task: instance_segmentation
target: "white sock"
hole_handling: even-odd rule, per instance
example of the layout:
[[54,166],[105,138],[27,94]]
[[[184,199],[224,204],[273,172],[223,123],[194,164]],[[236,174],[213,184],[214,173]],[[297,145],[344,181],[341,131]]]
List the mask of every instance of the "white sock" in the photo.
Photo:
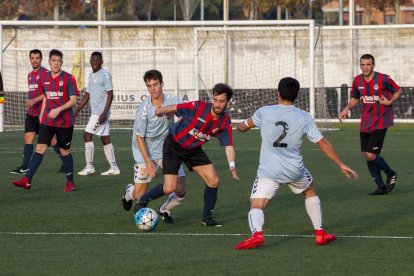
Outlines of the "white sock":
[[314,229],[322,229],[322,215],[321,204],[320,200],[318,196],[314,196],[309,198],[305,199],[305,202],[306,210],[312,222]]
[[85,154],[86,164],[87,168],[91,169],[95,166],[93,166],[94,156],[94,142],[92,141],[90,142],[86,142],[85,145]]
[[125,197],[126,201],[130,201],[133,200],[133,194],[134,186],[132,186],[126,190]]
[[175,193],[171,193],[168,198],[160,208],[161,211],[166,212],[167,212],[169,215],[171,210],[179,205],[183,202],[184,198],[180,197],[178,197]]
[[110,165],[111,169],[115,170],[118,169],[117,163],[115,157],[114,151],[114,147],[113,147],[112,143],[109,144],[104,146],[104,153],[107,160]]
[[248,216],[249,225],[252,233],[253,234],[256,232],[262,232],[262,230],[264,223],[264,213],[262,209],[254,208],[255,209],[250,209]]

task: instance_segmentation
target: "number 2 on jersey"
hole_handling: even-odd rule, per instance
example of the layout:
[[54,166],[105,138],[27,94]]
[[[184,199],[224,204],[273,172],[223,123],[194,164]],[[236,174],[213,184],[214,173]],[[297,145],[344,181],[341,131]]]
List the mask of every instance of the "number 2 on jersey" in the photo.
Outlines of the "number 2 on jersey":
[[289,127],[287,123],[282,121],[279,121],[275,123],[275,125],[276,127],[281,126],[283,127],[283,131],[281,135],[278,138],[273,144],[274,147],[287,147],[287,144],[285,143],[281,143],[281,142],[286,136],[289,129]]

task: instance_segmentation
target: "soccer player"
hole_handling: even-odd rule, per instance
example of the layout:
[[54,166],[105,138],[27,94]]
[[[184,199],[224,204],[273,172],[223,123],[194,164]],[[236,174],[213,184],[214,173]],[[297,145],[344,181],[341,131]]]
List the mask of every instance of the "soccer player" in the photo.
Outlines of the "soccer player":
[[[42,52],[38,49],[34,49],[29,52],[29,57],[32,68],[32,70],[28,75],[28,99],[25,104],[27,108],[25,119],[25,127],[23,156],[22,165],[10,171],[10,173],[15,174],[24,173],[27,169],[32,156],[34,147],[33,145],[35,137],[38,133],[40,124],[39,117],[44,96],[39,86],[39,81],[45,77],[49,70],[41,66],[42,60]],[[58,145],[56,139],[52,139],[51,143],[56,153],[60,156],[60,150]],[[57,172],[62,172],[63,168],[63,163],[61,169]]]
[[[357,105],[360,99],[362,100],[362,112],[360,124],[360,142],[363,155],[367,162],[368,169],[377,187],[373,192],[368,195],[382,195],[390,193],[394,189],[397,178],[397,174],[380,155],[388,127],[392,127],[394,118],[392,105],[401,96],[401,88],[387,75],[374,71],[375,65],[375,61],[373,56],[369,54],[365,54],[360,57],[360,68],[362,73],[354,78],[352,88],[351,97],[347,105],[341,112],[338,117],[341,122],[347,117],[348,113],[353,107]],[[384,171],[387,177],[385,184],[380,171]]]
[[110,109],[113,98],[113,90],[111,74],[106,70],[102,68],[103,61],[101,52],[95,52],[91,53],[90,62],[93,71],[89,75],[88,87],[82,99],[75,112],[75,119],[78,114],[89,101],[90,99],[91,112],[91,116],[84,132],[85,149],[86,167],[77,174],[84,176],[95,173],[94,163],[94,148],[93,135],[97,135],[101,137],[105,156],[110,166],[109,170],[100,174],[103,175],[119,175],[120,173],[115,157],[113,145],[110,140],[110,123],[109,125]]
[[236,171],[235,164],[235,152],[233,144],[231,123],[229,115],[225,112],[226,108],[232,97],[233,91],[231,87],[225,84],[219,83],[214,86],[212,94],[213,98],[213,102],[209,103],[201,101],[195,101],[175,105],[163,106],[156,109],[156,115],[169,116],[174,113],[182,119],[171,125],[169,130],[169,134],[164,141],[163,152],[162,170],[164,175],[164,183],[156,186],[142,196],[141,197],[134,208],[134,213],[147,205],[149,201],[171,193],[176,191],[180,166],[185,163],[190,171],[194,170],[204,181],[206,184],[204,192],[204,209],[203,213],[202,224],[208,226],[223,226],[213,218],[212,213],[216,204],[219,182],[219,178],[211,161],[202,148],[202,145],[209,141],[212,137],[217,137],[225,150],[229,166],[233,179],[238,180],[239,178]]
[[[143,78],[150,96],[146,98],[139,106],[136,112],[135,121],[132,139],[132,149],[135,162],[134,169],[134,185],[130,184],[126,187],[122,202],[124,209],[128,211],[131,209],[133,200],[137,200],[147,191],[149,183],[159,167],[162,167],[162,149],[165,138],[168,134],[168,130],[169,126],[173,121],[174,116],[156,116],[155,109],[160,106],[175,104],[179,104],[179,99],[175,96],[169,95],[163,93],[163,75],[157,70],[149,70],[144,74]],[[175,193],[171,193],[168,199],[159,209],[158,213],[165,223],[174,223],[174,219],[171,216],[171,209],[181,204],[184,199],[186,193],[185,178],[184,170],[181,166],[178,173],[178,184]]]
[[235,249],[247,249],[259,247],[264,243],[263,229],[264,221],[264,210],[269,200],[275,196],[281,185],[287,185],[296,194],[303,193],[305,197],[305,207],[315,230],[316,241],[317,245],[323,245],[336,239],[336,235],[325,232],[322,227],[322,214],[320,200],[315,189],[312,176],[304,165],[300,149],[305,134],[311,142],[318,144],[321,151],[335,163],[348,178],[358,179],[359,175],[342,162],[327,139],[322,136],[310,114],[294,106],[294,102],[298,95],[300,85],[296,79],[288,77],[280,80],[277,93],[278,104],[260,108],[251,117],[238,124],[237,129],[243,133],[254,127],[260,128],[262,141],[260,155],[260,160],[256,178],[253,184],[250,199],[250,210],[248,216],[252,237],[236,245]]
[[32,179],[42,162],[44,154],[54,135],[56,136],[63,162],[67,181],[64,192],[70,192],[75,191],[75,186],[73,180],[73,158],[70,151],[70,147],[73,133],[74,117],[72,108],[76,103],[77,97],[79,94],[75,78],[70,74],[61,69],[63,62],[63,54],[60,50],[52,49],[49,54],[49,64],[51,69],[44,78],[39,81],[39,86],[44,95],[42,109],[40,115],[40,123],[38,141],[36,148],[24,177],[20,180],[13,181],[13,185],[29,190],[31,187]]

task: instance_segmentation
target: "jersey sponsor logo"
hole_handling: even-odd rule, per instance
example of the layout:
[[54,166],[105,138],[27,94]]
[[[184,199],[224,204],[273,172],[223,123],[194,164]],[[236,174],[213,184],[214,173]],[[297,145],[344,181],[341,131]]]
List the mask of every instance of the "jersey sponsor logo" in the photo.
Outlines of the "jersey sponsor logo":
[[207,141],[211,139],[211,136],[203,133],[194,128],[193,129],[189,131],[190,136],[191,135],[198,140],[202,141],[203,142]]
[[46,93],[47,99],[52,99],[50,100],[58,99],[63,96],[64,93],[59,91],[47,91]]
[[379,100],[380,97],[378,96],[362,96],[361,98],[363,102],[364,103],[368,104],[372,104]]
[[32,84],[29,84],[29,89],[37,89],[38,88],[38,84],[36,83]]

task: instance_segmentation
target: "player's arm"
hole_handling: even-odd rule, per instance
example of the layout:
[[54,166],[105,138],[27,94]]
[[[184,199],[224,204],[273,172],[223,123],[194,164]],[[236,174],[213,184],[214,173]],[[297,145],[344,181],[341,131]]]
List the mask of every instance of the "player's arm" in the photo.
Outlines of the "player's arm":
[[341,122],[345,120],[345,119],[348,115],[349,110],[350,110],[358,104],[359,100],[359,99],[352,97],[351,98],[347,105],[338,116],[339,121]]
[[159,107],[155,109],[155,113],[158,117],[159,116],[166,114],[175,114],[177,111],[177,106],[175,103],[174,105],[170,105]]
[[229,166],[229,168],[234,180],[239,180],[239,178],[237,174],[235,163],[235,150],[233,145],[228,145],[230,146],[226,146],[225,149],[227,159]]
[[393,93],[391,98],[389,101],[386,97],[382,96],[381,96],[379,100],[382,105],[384,105],[388,106],[393,104],[401,95],[401,89],[397,90],[399,91]]
[[41,119],[43,115],[44,110],[46,105],[46,97],[43,97],[43,100],[40,113],[39,118],[41,122]]
[[33,99],[30,99],[26,101],[26,107],[30,107],[36,104],[37,102],[42,101],[43,101],[44,96],[42,93],[41,95]]
[[253,124],[253,119],[251,118],[246,119],[245,121],[238,123],[237,128],[239,131],[244,132],[248,131],[249,130],[254,127],[255,127],[254,122]]
[[331,144],[326,138],[322,138],[316,143],[318,144],[321,151],[338,166],[345,175],[349,178],[353,178],[357,181],[359,179],[359,175],[352,169],[346,165],[342,162]]
[[59,114],[59,113],[63,111],[71,108],[75,105],[77,100],[77,96],[75,95],[71,95],[70,98],[70,100],[63,105],[54,109],[53,109],[49,112],[48,117],[52,119],[56,118]]
[[107,99],[105,107],[102,113],[99,118],[99,121],[101,124],[105,122],[107,118],[107,114],[111,106],[113,99],[113,90],[109,90],[108,92],[107,90]]
[[145,161],[147,172],[151,175],[149,176],[154,177],[155,175],[155,168],[153,163],[150,158],[147,150],[147,146],[145,140],[145,138],[139,135],[136,136],[137,142],[137,144],[142,156]]
[[82,97],[81,101],[77,107],[77,108],[74,114],[74,117],[77,117],[79,112],[80,112],[89,101],[90,97],[90,93],[86,92],[85,92]]

